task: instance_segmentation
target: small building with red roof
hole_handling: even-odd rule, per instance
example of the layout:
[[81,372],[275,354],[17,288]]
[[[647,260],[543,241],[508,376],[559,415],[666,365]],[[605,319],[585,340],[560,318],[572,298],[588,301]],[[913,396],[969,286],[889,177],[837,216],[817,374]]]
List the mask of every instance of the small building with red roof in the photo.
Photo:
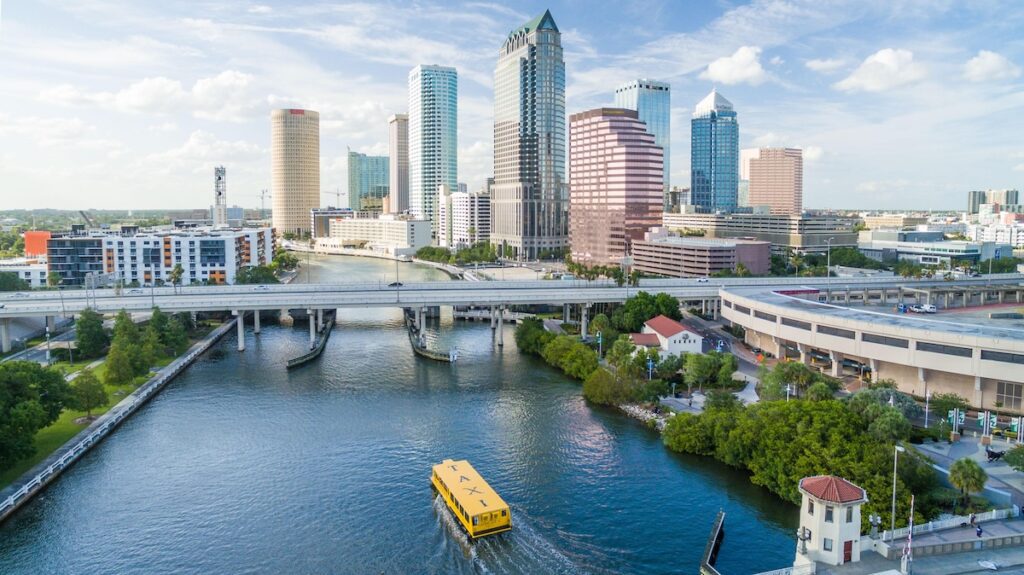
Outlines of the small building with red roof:
[[812,562],[819,562],[831,565],[839,565],[860,560],[861,530],[861,505],[868,501],[866,490],[840,477],[828,475],[801,478],[798,488],[802,496],[800,515],[800,525],[795,565]]
[[[702,337],[678,322],[664,315],[660,315],[645,322],[640,334],[629,334],[634,344],[638,346],[651,347],[657,347],[662,354],[680,355],[684,353],[702,353]],[[653,345],[656,339],[658,344]]]

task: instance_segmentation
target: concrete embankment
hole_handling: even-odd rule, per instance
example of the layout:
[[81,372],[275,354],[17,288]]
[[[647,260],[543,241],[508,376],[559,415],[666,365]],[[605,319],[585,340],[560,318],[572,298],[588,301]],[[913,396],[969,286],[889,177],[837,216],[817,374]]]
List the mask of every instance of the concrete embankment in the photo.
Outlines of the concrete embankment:
[[56,451],[9,486],[0,492],[0,522],[4,521],[23,505],[29,501],[88,451],[102,440],[120,424],[157,393],[177,375],[222,337],[233,329],[236,320],[230,320],[216,329],[194,345],[183,355],[160,370],[148,381],[130,394]]

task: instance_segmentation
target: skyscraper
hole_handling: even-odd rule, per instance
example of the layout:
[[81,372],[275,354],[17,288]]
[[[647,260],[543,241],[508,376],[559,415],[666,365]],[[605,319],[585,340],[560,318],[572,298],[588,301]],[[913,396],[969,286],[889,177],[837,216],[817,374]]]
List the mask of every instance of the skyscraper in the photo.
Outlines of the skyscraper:
[[511,32],[501,47],[495,74],[494,134],[494,184],[492,194],[492,219],[491,242],[509,257],[533,259],[566,248],[568,232],[568,194],[565,176],[566,141],[565,92],[565,69],[559,31],[549,11],[544,13]]
[[570,119],[570,244],[573,261],[601,265],[618,265],[623,257],[629,255],[631,242],[642,239],[649,228],[661,225],[664,198],[662,150],[634,110],[618,108],[599,108],[572,115]]
[[272,133],[272,183],[273,209],[272,220],[277,234],[292,233],[301,236],[309,233],[310,211],[320,206],[319,115],[316,111],[297,109],[277,109],[271,113]]
[[789,148],[760,148],[758,157],[749,158],[749,206],[768,206],[771,214],[786,215],[800,215],[802,211],[802,195],[803,173],[802,150]]
[[214,168],[215,192],[215,203],[213,209],[212,219],[214,227],[227,227],[227,221],[226,182],[226,170],[222,165]]
[[615,107],[637,110],[639,119],[646,124],[648,133],[654,134],[656,144],[663,149],[664,168],[663,170],[664,194],[663,208],[668,209],[668,193],[670,186],[671,99],[670,85],[665,82],[646,79],[636,79],[621,85],[615,92]]
[[726,212],[734,211],[737,207],[739,154],[739,133],[737,116],[732,104],[713,89],[710,94],[696,105],[691,122],[691,184],[692,202],[700,211],[709,212],[721,211]]
[[399,213],[409,210],[409,147],[408,114],[395,114],[388,118],[389,132],[389,186],[390,212]]
[[370,156],[349,150],[348,155],[348,198],[349,208],[359,211],[366,211],[381,212],[383,208],[383,198],[389,194],[389,158],[385,156]]
[[457,189],[457,73],[454,68],[438,66],[421,65],[412,69],[408,77],[409,99],[408,131],[409,145],[409,179],[410,183],[409,210],[415,216],[432,220],[432,232],[436,238],[437,228],[438,185],[446,185],[453,189]]
[[738,184],[738,196],[737,203],[738,207],[750,207],[749,195],[750,173],[750,159],[759,157],[760,148],[748,148],[740,151],[739,181]]

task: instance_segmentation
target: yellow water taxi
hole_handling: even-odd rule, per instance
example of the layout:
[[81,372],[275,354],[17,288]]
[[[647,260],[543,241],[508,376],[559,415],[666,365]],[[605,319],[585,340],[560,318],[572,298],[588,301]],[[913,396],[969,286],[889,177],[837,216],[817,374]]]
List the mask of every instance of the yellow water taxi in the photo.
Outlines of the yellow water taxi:
[[446,504],[472,539],[511,530],[511,517],[509,507],[467,461],[446,459],[441,463],[433,466],[431,482]]

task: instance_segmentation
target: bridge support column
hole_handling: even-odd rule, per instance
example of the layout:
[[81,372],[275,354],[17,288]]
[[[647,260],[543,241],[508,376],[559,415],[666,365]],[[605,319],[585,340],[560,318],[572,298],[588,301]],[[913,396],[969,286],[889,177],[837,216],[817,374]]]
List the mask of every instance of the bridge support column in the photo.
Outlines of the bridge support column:
[[491,306],[490,311],[490,327],[492,331],[496,329],[496,320],[497,322],[496,313],[496,308],[493,306]]
[[241,352],[245,350],[244,318],[244,310],[236,310],[232,313],[236,316],[237,338],[238,341],[237,346],[238,351]]
[[290,314],[288,308],[280,309],[279,320],[279,325],[290,326],[294,325],[294,318]]
[[260,317],[260,310],[254,310],[254,334],[259,334],[261,330]]
[[562,318],[563,323],[567,323],[569,321],[570,317],[570,305],[568,304],[563,304],[563,320]]
[[316,310],[316,319],[317,329],[319,330],[323,328],[323,309],[321,308]]
[[588,318],[589,308],[589,304],[581,304],[581,336],[583,341],[588,341],[588,329],[589,325]]
[[797,342],[797,346],[799,353],[799,359],[802,364],[807,364],[808,362],[807,355],[808,357],[807,347],[803,344]]
[[10,329],[9,325],[10,321],[9,319],[0,319],[0,352],[7,353],[11,351],[11,346]]
[[341,325],[341,308],[336,308],[335,323],[337,325]]
[[310,349],[315,348],[316,342],[315,315],[313,309],[307,309],[307,313],[309,322],[309,345]]
[[497,344],[499,347],[503,347],[503,330],[504,310],[504,306],[500,306],[497,310],[497,329],[496,333],[497,339]]
[[834,351],[830,351],[831,367],[831,373],[832,377],[838,378],[842,373],[842,367],[843,355],[840,353]]
[[56,329],[55,316],[46,316],[46,320],[45,324],[47,329],[49,330],[51,334],[55,334]]

